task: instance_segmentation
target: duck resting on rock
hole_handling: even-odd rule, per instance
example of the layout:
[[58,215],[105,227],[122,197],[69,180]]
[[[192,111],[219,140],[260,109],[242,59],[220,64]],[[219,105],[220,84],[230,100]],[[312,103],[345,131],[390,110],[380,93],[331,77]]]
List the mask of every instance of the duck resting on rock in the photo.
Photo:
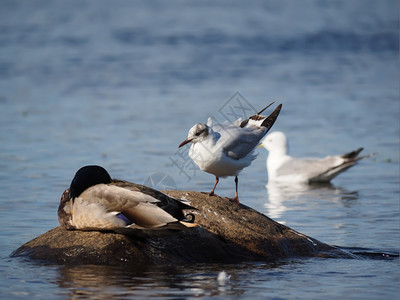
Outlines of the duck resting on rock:
[[189,213],[185,215],[183,210],[195,210],[195,208],[149,187],[117,179],[112,179],[106,170],[99,166],[91,165],[83,167],[77,171],[71,183],[70,188],[63,192],[58,210],[58,218],[61,225],[67,229],[113,231],[125,234],[146,233],[175,230],[186,230],[198,226],[194,221],[194,215]]

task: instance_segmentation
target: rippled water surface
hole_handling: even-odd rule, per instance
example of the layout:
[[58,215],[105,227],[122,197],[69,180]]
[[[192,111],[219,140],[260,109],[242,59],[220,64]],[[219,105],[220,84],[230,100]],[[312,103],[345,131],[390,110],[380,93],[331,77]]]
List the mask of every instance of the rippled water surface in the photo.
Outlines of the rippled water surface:
[[[394,1],[254,1],[250,2],[122,1],[0,1],[0,223],[0,298],[13,298],[92,298],[96,299],[222,297],[240,298],[309,299],[397,299],[399,291],[399,184],[398,3]],[[238,177],[241,201],[286,225],[326,243],[342,247],[353,253],[368,253],[353,259],[292,259],[269,264],[259,263],[232,265],[144,266],[134,270],[117,267],[89,266],[72,267],[49,265],[9,257],[10,253],[24,243],[58,225],[56,212],[61,194],[69,184],[76,170],[84,164],[101,164],[114,176],[162,189],[168,187],[186,190],[209,191],[213,184],[213,176],[192,168],[185,152],[177,152],[177,147],[185,138],[190,127],[211,117],[221,122],[254,112],[272,101],[283,104],[283,110],[273,129],[285,131],[290,141],[290,153],[295,156],[321,156],[345,153],[363,146],[365,154],[376,153],[338,177],[329,185],[305,186],[278,186],[269,184],[265,166],[266,152],[260,150],[258,158]],[[224,196],[234,196],[233,177],[220,180],[217,193]],[[231,277],[224,281],[216,280],[221,270]]]

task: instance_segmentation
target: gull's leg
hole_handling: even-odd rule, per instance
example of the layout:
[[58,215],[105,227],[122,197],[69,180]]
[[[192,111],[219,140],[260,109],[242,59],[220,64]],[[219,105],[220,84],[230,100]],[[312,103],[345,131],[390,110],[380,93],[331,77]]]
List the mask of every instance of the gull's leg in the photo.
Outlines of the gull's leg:
[[217,185],[219,181],[219,179],[220,178],[216,177],[215,183],[213,188],[211,192],[210,191],[209,196],[211,196],[215,195],[214,192]]
[[238,191],[238,178],[239,177],[235,176],[235,197],[229,199],[229,200],[238,204],[239,204]]

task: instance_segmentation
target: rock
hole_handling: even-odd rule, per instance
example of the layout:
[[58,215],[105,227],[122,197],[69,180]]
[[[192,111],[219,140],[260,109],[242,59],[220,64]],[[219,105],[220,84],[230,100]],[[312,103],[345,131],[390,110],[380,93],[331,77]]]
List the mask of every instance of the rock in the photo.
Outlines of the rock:
[[173,191],[165,191],[170,196],[189,200],[198,210],[189,212],[195,214],[195,221],[201,226],[185,231],[175,231],[168,235],[136,237],[119,234],[111,232],[66,230],[61,225],[23,245],[12,253],[12,256],[25,256],[32,259],[55,263],[76,265],[85,264],[120,265],[156,264],[215,263],[237,263],[247,261],[270,261],[292,257],[349,257],[345,252],[306,236],[288,227],[276,222],[264,215],[242,204],[238,205],[231,203],[225,198],[215,196],[211,197],[197,192]]

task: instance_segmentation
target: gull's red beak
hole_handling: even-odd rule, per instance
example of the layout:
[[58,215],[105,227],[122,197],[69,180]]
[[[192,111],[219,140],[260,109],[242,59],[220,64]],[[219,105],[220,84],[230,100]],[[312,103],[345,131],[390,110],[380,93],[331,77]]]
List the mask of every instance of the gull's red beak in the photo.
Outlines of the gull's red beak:
[[178,147],[179,148],[192,141],[192,139],[187,139],[183,141]]

